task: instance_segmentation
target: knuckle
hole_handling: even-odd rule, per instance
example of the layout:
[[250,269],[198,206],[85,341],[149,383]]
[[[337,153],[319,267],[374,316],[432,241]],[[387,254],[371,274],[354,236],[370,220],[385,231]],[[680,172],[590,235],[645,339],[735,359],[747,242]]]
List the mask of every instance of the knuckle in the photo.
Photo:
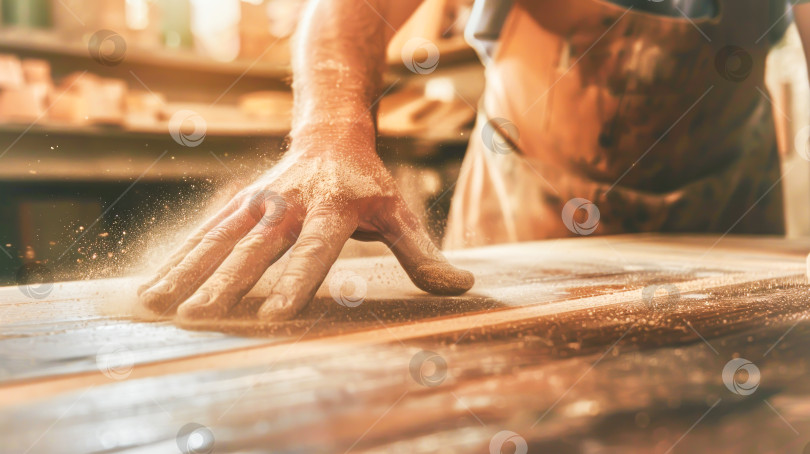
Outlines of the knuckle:
[[187,248],[192,247],[204,237],[206,232],[205,228],[198,228],[189,236],[183,246],[183,248]]
[[309,216],[318,218],[320,217],[331,218],[336,216],[342,210],[332,202],[333,203],[319,203],[312,207],[307,210]]
[[282,294],[289,300],[294,300],[302,292],[306,291],[312,278],[312,273],[304,266],[295,266],[286,268],[284,275],[280,277],[276,285],[273,289],[273,292]]
[[230,199],[229,202],[225,205],[225,209],[228,210],[234,210],[238,208],[241,202],[241,198],[243,197],[242,191],[240,191],[240,192]]
[[187,276],[193,273],[196,268],[192,262],[186,261],[181,261],[168,272],[165,278],[168,282],[176,283],[183,280]]
[[322,251],[327,249],[329,245],[323,237],[317,236],[310,236],[306,237],[299,237],[298,241],[291,251],[291,256],[305,258],[310,257]]
[[235,239],[235,235],[231,229],[222,226],[218,226],[213,228],[204,234],[202,238],[202,242],[215,243],[220,243],[233,241]]
[[208,290],[211,295],[228,293],[228,290],[241,283],[243,279],[241,279],[238,273],[231,269],[219,269],[203,287]]
[[285,271],[284,283],[282,284],[282,288],[292,287],[294,283],[299,283],[305,280],[311,271],[311,267],[304,264],[300,264],[296,265],[292,265],[287,267]]
[[237,249],[241,250],[249,253],[256,252],[262,249],[266,246],[268,234],[264,232],[258,233],[250,233],[243,237],[237,244]]

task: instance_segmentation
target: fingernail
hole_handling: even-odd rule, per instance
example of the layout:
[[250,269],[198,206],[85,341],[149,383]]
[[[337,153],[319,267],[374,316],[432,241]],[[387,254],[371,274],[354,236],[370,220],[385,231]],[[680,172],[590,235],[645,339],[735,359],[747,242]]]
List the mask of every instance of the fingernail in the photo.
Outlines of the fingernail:
[[183,306],[199,306],[208,303],[210,299],[210,295],[206,293],[196,293],[184,302]]
[[424,290],[434,294],[447,295],[458,295],[463,293],[470,289],[474,285],[475,279],[472,273],[468,271],[459,269],[448,263],[439,263],[429,263],[418,266],[416,272],[420,281],[417,285]]
[[158,282],[160,276],[161,275],[157,274],[144,281],[144,283],[139,286],[137,290],[137,295],[140,295],[139,296],[144,292],[153,286],[153,283]]
[[178,315],[181,319],[190,320],[219,318],[224,315],[221,311],[221,306],[208,303],[212,300],[211,295],[205,293],[196,293],[178,307]]
[[147,293],[168,293],[171,288],[171,283],[166,280],[161,280],[149,289]]
[[284,295],[276,294],[266,300],[266,302],[262,305],[257,314],[260,319],[269,320],[275,320],[281,318],[285,318],[283,315],[288,307],[288,300]]

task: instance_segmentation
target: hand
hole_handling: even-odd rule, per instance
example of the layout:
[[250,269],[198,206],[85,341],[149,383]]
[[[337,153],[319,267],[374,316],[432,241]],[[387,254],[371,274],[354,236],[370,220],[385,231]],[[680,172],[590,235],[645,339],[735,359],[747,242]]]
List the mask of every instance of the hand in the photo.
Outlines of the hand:
[[266,174],[235,196],[227,206],[201,226],[139,292],[141,304],[159,314],[166,314],[177,310],[179,316],[188,319],[216,318],[225,315],[256,283],[266,270],[291,248],[289,261],[259,310],[259,319],[282,320],[292,317],[310,301],[349,238],[370,241],[382,241],[389,246],[415,285],[428,292],[446,295],[460,294],[470,289],[474,282],[473,274],[451,266],[430,239],[416,217],[406,206],[391,176],[371,146],[365,152],[317,151],[292,152]]

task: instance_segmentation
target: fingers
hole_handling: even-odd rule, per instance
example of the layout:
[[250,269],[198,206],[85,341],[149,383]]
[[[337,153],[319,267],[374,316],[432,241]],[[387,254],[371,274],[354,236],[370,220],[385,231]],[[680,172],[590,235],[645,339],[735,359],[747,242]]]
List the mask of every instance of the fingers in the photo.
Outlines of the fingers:
[[273,287],[270,294],[258,313],[259,319],[270,320],[286,320],[301,310],[312,298],[340,253],[345,243],[356,228],[357,222],[355,218],[348,219],[346,213],[337,213],[325,214],[309,214],[302,227],[301,234],[292,248],[289,260],[282,274]]
[[206,233],[234,212],[239,206],[238,202],[234,199],[213,216],[207,220],[192,233],[178,249],[174,251],[154,275],[141,285],[136,291],[139,296],[146,290],[150,288],[162,278],[171,268],[175,266],[192,250],[197,246]]
[[464,293],[474,285],[474,276],[470,272],[457,268],[449,263],[432,241],[413,213],[404,205],[384,216],[385,224],[383,235],[387,243],[415,285],[423,290],[434,294],[445,295],[456,295]]
[[[191,320],[223,317],[256,283],[268,267],[284,254],[294,241],[294,236],[291,231],[295,226],[286,226],[282,224],[275,226],[268,226],[260,222],[243,238],[239,241],[230,254],[211,277],[186,301],[178,307],[178,315],[182,318]],[[286,224],[293,224],[289,220]]]
[[227,218],[204,234],[196,246],[175,266],[159,281],[140,295],[141,303],[149,309],[162,315],[172,310],[195,291],[205,280],[209,278],[233,248],[235,244],[257,224],[257,219],[251,215],[247,209],[240,209],[230,214]]

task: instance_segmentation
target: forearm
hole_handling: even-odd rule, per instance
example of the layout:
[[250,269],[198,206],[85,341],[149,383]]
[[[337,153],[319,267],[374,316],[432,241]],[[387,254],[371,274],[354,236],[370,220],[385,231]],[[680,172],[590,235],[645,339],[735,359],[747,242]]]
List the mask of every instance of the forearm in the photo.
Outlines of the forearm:
[[384,21],[372,10],[376,1],[369,4],[352,0],[318,0],[310,2],[302,18],[293,47],[294,106],[292,138],[293,142],[306,140],[313,135],[332,134],[340,136],[352,131],[351,137],[354,141],[358,135],[373,139],[375,133],[372,104],[379,94],[384,61],[386,37]]
[[292,139],[294,143],[332,138],[353,141],[373,141],[375,134],[374,106],[381,91],[382,74],[384,70],[386,47],[396,29],[414,10],[419,1],[349,0],[312,0],[302,16],[293,45],[293,79],[294,103]]

